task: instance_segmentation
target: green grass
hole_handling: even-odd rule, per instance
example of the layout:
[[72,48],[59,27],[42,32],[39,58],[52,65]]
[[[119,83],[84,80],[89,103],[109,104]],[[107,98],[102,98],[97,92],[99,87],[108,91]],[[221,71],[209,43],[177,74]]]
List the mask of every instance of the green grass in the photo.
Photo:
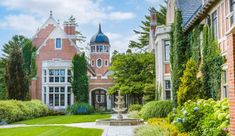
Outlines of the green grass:
[[69,124],[74,123],[89,122],[93,122],[97,119],[109,118],[112,116],[108,114],[93,114],[91,115],[70,115],[54,116],[50,116],[38,118],[22,121],[14,123],[15,124],[26,124],[30,125],[37,124]]
[[92,129],[80,128],[70,127],[60,126],[56,127],[52,126],[45,126],[41,127],[28,127],[10,128],[4,128],[0,129],[0,136],[101,136],[103,131],[104,130],[98,129]]

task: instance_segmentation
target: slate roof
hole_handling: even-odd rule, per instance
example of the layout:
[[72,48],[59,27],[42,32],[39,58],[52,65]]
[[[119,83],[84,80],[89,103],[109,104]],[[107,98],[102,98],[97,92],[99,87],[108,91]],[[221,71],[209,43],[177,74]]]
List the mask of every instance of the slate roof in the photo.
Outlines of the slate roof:
[[202,5],[202,0],[176,0],[176,8],[181,11],[183,20],[183,26],[187,25],[187,24],[197,12],[201,9]]

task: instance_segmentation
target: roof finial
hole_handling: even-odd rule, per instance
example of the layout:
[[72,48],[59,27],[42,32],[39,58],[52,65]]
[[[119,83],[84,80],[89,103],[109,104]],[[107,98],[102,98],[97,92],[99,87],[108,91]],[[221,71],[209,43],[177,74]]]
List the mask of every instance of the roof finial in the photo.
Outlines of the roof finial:
[[50,10],[50,17],[52,17],[52,10]]
[[103,32],[101,30],[101,24],[99,22],[99,33]]

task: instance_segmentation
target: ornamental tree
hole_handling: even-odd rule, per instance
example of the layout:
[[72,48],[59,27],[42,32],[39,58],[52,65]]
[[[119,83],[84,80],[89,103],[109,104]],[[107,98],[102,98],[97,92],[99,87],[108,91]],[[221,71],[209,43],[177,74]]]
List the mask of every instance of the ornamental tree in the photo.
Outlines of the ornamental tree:
[[74,55],[72,62],[72,73],[73,71],[71,83],[72,87],[75,97],[75,101],[79,102],[83,102],[88,103],[88,94],[89,96],[88,87],[89,89],[88,85],[90,84],[88,84],[87,67],[87,62],[84,54],[80,55],[76,54],[77,55]]
[[200,81],[197,77],[198,70],[196,61],[192,59],[189,59],[186,65],[186,68],[183,73],[183,76],[180,78],[181,82],[177,96],[177,101],[178,105],[183,105],[184,103],[185,102],[189,100],[195,100],[199,98],[201,98],[202,94],[201,89],[201,85]]

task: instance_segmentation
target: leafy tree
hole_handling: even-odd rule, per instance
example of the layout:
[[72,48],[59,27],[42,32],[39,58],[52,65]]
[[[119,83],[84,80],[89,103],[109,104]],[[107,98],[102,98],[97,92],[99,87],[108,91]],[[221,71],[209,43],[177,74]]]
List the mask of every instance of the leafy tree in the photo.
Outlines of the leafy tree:
[[27,81],[25,72],[23,68],[23,58],[21,50],[19,46],[15,46],[9,53],[9,55],[5,63],[5,80],[8,92],[8,98],[11,99],[23,100],[27,100],[29,97],[28,90],[29,92],[29,86],[27,86],[28,81]]
[[[149,40],[150,24],[150,17],[149,15],[145,15],[145,20],[140,22],[142,23],[141,24],[140,29],[142,30],[134,30],[134,32],[137,36],[138,34],[138,41],[135,41],[131,40],[129,44],[129,48],[135,48],[139,49],[144,50],[144,48],[149,44]],[[151,10],[156,12],[157,21],[156,19],[157,26],[158,25],[164,25],[166,22],[166,14],[167,10],[165,5],[160,5],[160,10],[158,11],[153,7],[150,8],[149,11]]]
[[185,44],[186,43],[185,39],[187,38],[184,38],[185,36],[183,32],[182,25],[182,18],[181,11],[176,11],[175,13],[175,17],[172,31],[170,35],[171,37],[171,51],[170,55],[171,69],[171,76],[172,84],[173,100],[176,107],[177,103],[177,92],[179,88],[180,82],[180,78],[182,77],[184,69],[185,69],[185,64],[187,59],[186,55],[187,47]]
[[109,88],[109,93],[112,94],[120,90],[122,93],[130,95],[133,99],[132,98],[132,103],[141,103],[143,95],[144,95],[144,89],[147,85],[154,84],[155,72],[155,66],[154,55],[150,53],[129,53],[127,54],[118,54],[114,55],[115,59],[111,59],[113,60],[110,70],[114,71],[115,72],[111,75],[114,79],[115,84],[113,87]]
[[155,84],[151,83],[146,83],[148,84],[145,84],[144,90],[144,94],[143,98],[144,102],[147,102],[152,101],[156,99],[157,91],[156,93],[156,88]]
[[[84,34],[80,33],[82,32],[76,31],[75,30],[76,40],[77,41],[81,43],[85,42],[86,37],[82,35]],[[64,24],[73,25],[78,26],[77,21],[76,23],[76,18],[74,16],[70,16],[67,21],[64,21]]]
[[218,43],[214,37],[212,31],[214,30],[207,28],[209,27],[205,25],[203,29],[203,63],[202,68],[201,70],[203,75],[202,80],[203,89],[205,94],[206,97],[207,95],[207,98],[220,99],[220,94],[221,76],[222,70],[221,66],[224,62],[224,60],[220,53],[219,46],[218,48]]
[[[22,57],[22,62],[23,63],[19,62],[16,63],[23,66],[17,66],[15,67],[19,67],[18,71],[14,71],[16,72],[20,72],[17,74],[22,74],[20,70],[21,67],[23,68],[23,74],[21,82],[19,83],[20,80],[16,80],[14,84],[21,84],[22,86],[23,87],[18,87],[18,89],[23,89],[22,91],[17,93],[27,94],[25,95],[27,96],[23,97],[22,96],[22,100],[26,100],[26,97],[29,98],[29,94],[28,94],[30,83],[32,77],[36,76],[36,65],[35,61],[34,61],[36,56],[34,55],[36,51],[36,48],[33,46],[32,41],[25,37],[21,35],[16,35],[12,37],[12,40],[11,40],[3,46],[3,59],[2,57],[3,62],[2,62],[5,67],[4,73],[5,77],[5,82],[7,86],[6,88],[7,88],[8,93],[9,97],[11,97],[9,94],[15,91],[11,90],[8,89],[14,89],[9,86],[11,81],[11,74],[14,74],[8,72],[14,72],[10,70],[9,69],[10,65],[13,60],[10,59],[12,59],[17,55]],[[19,61],[21,61],[21,58],[19,58]],[[18,50],[20,53],[20,54],[17,52]]]
[[197,77],[198,69],[196,61],[192,59],[189,59],[186,65],[186,68],[183,73],[183,76],[180,78],[181,82],[177,96],[177,99],[178,105],[182,105],[185,102],[189,100],[195,100],[199,98],[203,95],[201,91],[201,85],[200,81]]
[[87,64],[86,59],[84,54],[80,55],[76,54],[73,58],[72,63],[72,72],[73,70],[72,83],[71,81],[73,91],[75,96],[75,100],[78,102],[83,102],[87,103],[88,101],[88,85],[87,68]]

